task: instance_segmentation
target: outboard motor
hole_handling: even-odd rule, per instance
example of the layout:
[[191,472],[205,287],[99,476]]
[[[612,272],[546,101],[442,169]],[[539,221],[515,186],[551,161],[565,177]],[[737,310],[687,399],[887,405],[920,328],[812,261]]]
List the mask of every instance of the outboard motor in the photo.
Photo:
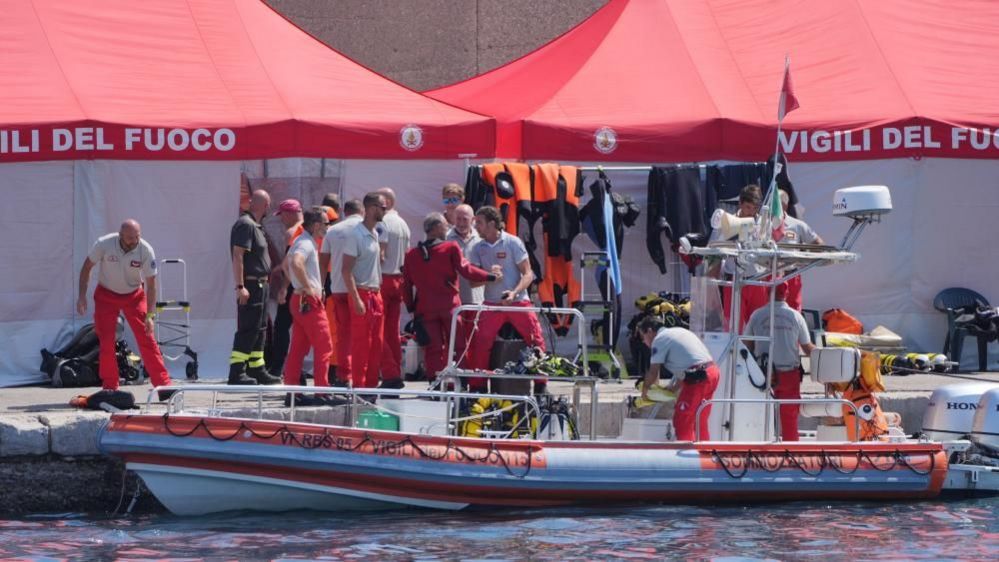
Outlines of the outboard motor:
[[949,385],[938,388],[931,395],[923,420],[922,430],[925,436],[936,441],[947,441],[961,439],[972,433],[975,415],[979,407],[979,403],[985,393],[993,389],[999,389],[999,383],[974,382]]
[[978,403],[974,416],[970,439],[988,456],[999,458],[999,385],[984,393]]

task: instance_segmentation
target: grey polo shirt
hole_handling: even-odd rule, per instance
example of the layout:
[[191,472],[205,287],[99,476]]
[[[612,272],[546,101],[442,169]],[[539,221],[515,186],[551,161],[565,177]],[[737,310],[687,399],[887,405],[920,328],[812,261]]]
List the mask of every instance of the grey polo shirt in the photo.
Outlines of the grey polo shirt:
[[669,327],[659,330],[651,345],[651,364],[663,364],[666,369],[676,377],[682,377],[684,372],[697,365],[713,361],[710,352],[698,336],[689,330],[678,327]]
[[99,238],[95,243],[88,257],[91,262],[98,266],[98,281],[99,285],[115,293],[124,294],[132,293],[141,286],[143,279],[155,277],[157,273],[157,265],[152,247],[145,240],[140,238],[138,245],[128,253],[124,252],[121,247],[118,233],[110,233]]
[[[454,241],[460,247],[465,258],[471,261],[470,257],[476,246],[481,240],[474,228],[470,229],[470,233],[469,238],[465,239],[452,227],[446,237],[446,241]],[[484,298],[484,286],[472,287],[470,282],[462,276],[459,276],[459,293],[462,304],[478,304],[483,302]]]
[[382,275],[400,275],[405,255],[410,245],[411,233],[407,224],[394,209],[385,213],[382,221],[384,240],[379,240],[386,243],[385,259],[382,265]]
[[784,237],[780,242],[785,243],[812,244],[817,240],[818,236],[816,232],[805,222],[787,215],[784,221]]
[[[773,362],[776,369],[783,371],[791,370],[800,366],[800,357],[799,344],[810,344],[810,336],[806,322],[800,313],[789,307],[785,301],[776,301],[774,312],[774,331]],[[770,316],[768,307],[764,306],[753,312],[746,326],[746,332],[754,336],[768,336],[770,328]],[[770,346],[769,342],[755,342],[755,349],[758,356],[769,352]]]
[[352,272],[357,288],[365,288],[376,291],[380,289],[381,283],[381,251],[377,233],[369,230],[361,221],[348,231],[343,250],[344,256],[352,256],[356,258],[355,264]]
[[[493,265],[501,265],[503,277],[501,281],[486,284],[484,288],[484,301],[496,303],[502,301],[502,293],[513,289],[520,281],[521,275],[518,265],[528,260],[527,250],[522,240],[505,232],[501,232],[499,239],[493,244],[484,239],[479,242],[467,258],[473,264],[489,272]],[[527,291],[523,290],[515,296],[514,301],[528,301]]]
[[[289,259],[298,255],[303,256],[305,260],[304,266],[307,280],[310,287],[317,292],[322,292],[322,281],[319,269],[318,252],[314,238],[306,232],[296,238],[288,253]],[[291,280],[292,286],[297,290],[301,290],[305,288],[301,283],[296,275],[290,269],[290,260],[288,274]]]
[[343,254],[346,243],[356,225],[362,222],[362,216],[358,214],[348,216],[338,223],[329,228],[322,242],[321,253],[331,255],[329,264],[331,275],[331,294],[342,294],[347,292],[345,283],[341,275]]

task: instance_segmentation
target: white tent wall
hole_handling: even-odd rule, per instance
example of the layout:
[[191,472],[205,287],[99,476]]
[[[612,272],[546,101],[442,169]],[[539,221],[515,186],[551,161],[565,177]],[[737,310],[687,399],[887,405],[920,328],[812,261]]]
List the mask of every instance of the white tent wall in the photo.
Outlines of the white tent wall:
[[[117,230],[123,218],[136,218],[142,226],[142,235],[153,246],[158,259],[178,257],[187,261],[189,297],[192,303],[192,342],[203,369],[222,369],[227,364],[235,312],[231,299],[231,275],[226,267],[228,230],[237,213],[240,166],[239,162],[88,161],[9,164],[0,165],[0,195],[6,204],[0,209],[0,254],[8,269],[0,285],[0,387],[46,382],[46,377],[38,369],[41,348],[58,349],[82,325],[92,321],[93,302],[89,299],[87,315],[80,317],[75,314],[78,271],[98,236]],[[180,290],[179,281],[168,268],[161,276],[161,284],[170,283],[169,289]],[[173,377],[183,378],[185,361],[167,364]],[[96,272],[90,280],[91,293],[96,283]]]

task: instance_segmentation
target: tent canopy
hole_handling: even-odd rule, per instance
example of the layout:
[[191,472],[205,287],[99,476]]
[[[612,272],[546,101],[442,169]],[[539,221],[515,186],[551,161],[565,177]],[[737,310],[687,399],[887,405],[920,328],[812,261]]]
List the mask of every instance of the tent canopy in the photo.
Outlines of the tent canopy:
[[52,0],[0,0],[0,141],[0,161],[99,159],[136,159],[231,160],[293,156],[400,159],[456,158],[459,153],[476,153],[481,157],[493,156],[494,121],[430,99],[382,77],[319,42],[261,2],[234,0],[109,0],[83,2]]
[[791,59],[794,90],[802,106],[784,119],[783,150],[796,161],[846,160],[914,156],[989,158],[999,157],[999,102],[993,94],[999,87],[999,2],[963,2],[958,9],[944,0],[701,0],[613,0],[572,30],[526,56],[478,77],[428,92],[430,97],[497,118],[497,154],[507,158],[640,162],[672,162],[726,159],[751,161],[765,159],[774,149],[777,106],[786,55]]

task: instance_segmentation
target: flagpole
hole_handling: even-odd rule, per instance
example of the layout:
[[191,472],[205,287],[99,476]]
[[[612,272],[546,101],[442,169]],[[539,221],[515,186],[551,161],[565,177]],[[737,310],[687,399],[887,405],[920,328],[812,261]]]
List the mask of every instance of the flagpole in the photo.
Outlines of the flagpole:
[[[778,174],[780,143],[780,137],[782,129],[782,122],[786,112],[786,105],[787,101],[782,82],[782,89],[780,94],[777,131],[775,145],[772,176],[765,195],[763,199],[760,211],[761,219],[761,225],[765,231],[763,240],[771,240],[773,235],[772,215],[770,212],[770,198],[776,195],[776,177]],[[789,55],[785,55],[785,68],[781,80],[785,80],[789,70]]]

